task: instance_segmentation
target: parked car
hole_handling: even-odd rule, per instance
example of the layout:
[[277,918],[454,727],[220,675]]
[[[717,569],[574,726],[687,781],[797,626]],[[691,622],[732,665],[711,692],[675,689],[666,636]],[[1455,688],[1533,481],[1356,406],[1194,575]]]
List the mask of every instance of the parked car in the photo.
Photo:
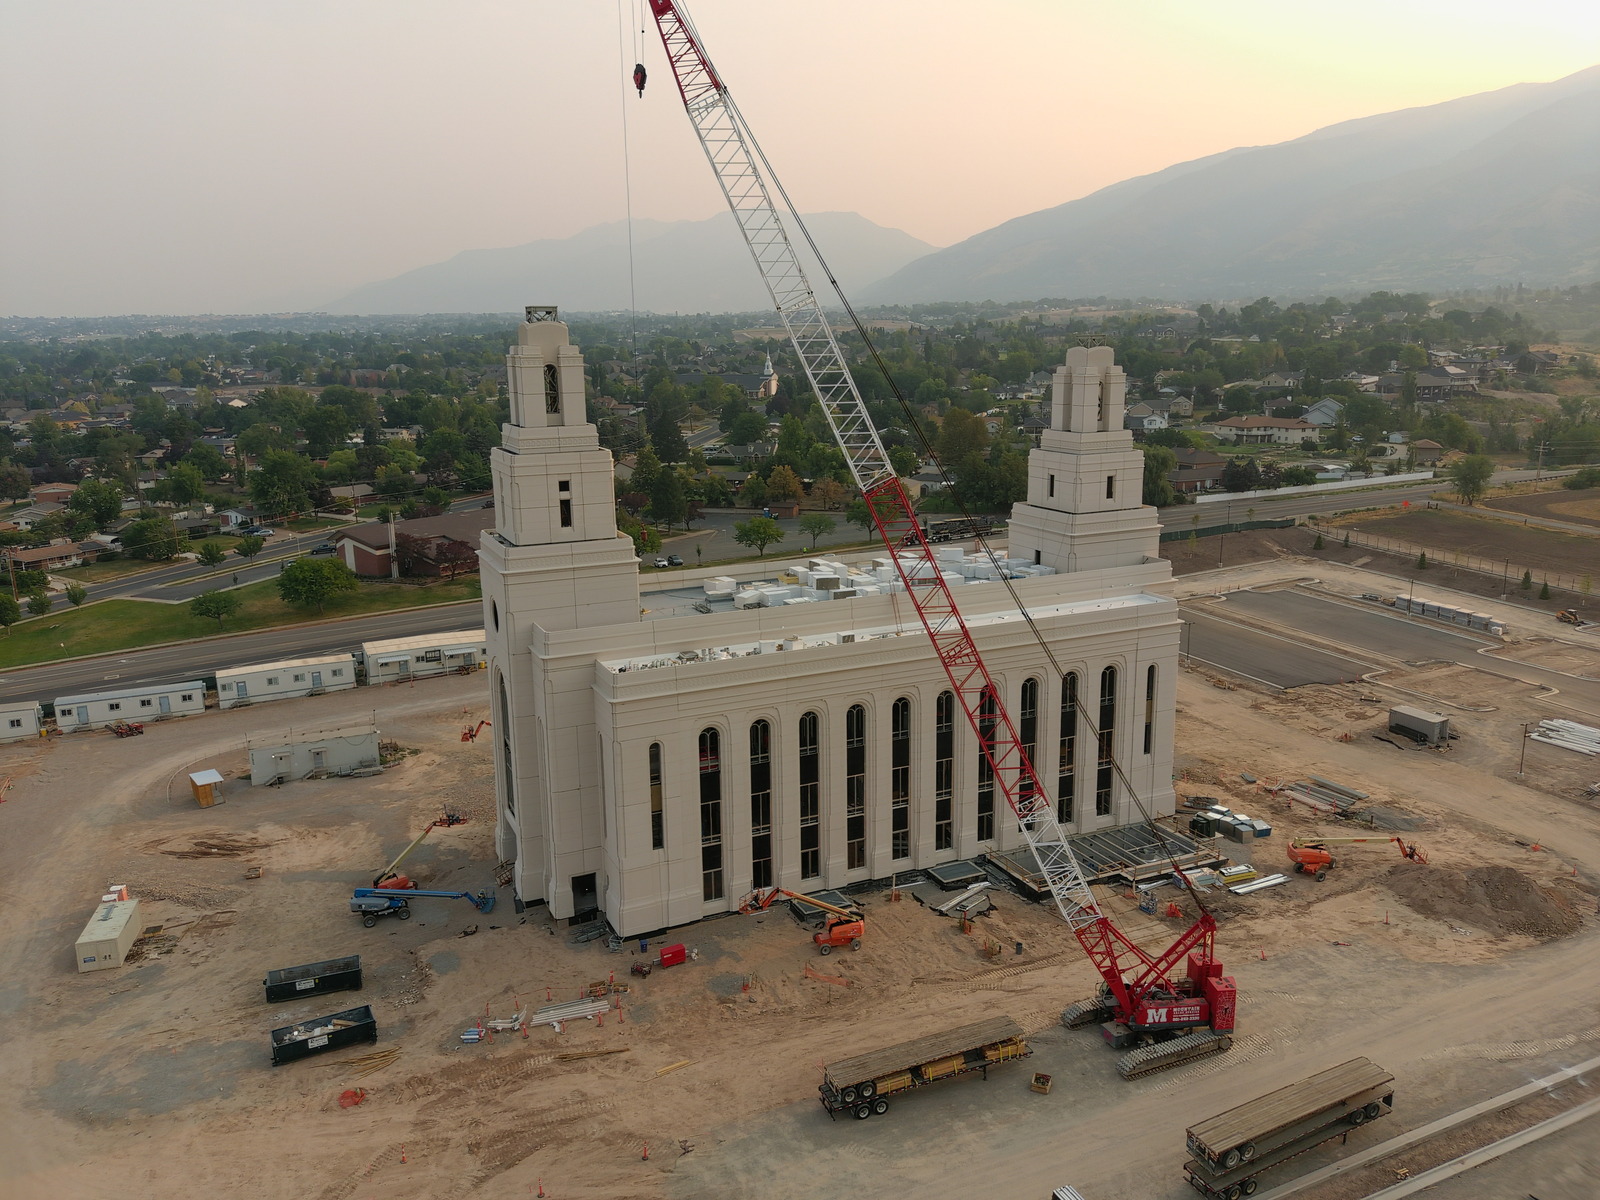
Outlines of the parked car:
[[678,554],[669,554],[666,559],[666,565],[670,567],[680,567],[684,565],[684,561]]
[[669,562],[667,558],[657,556],[653,562],[653,566],[657,568],[665,568],[669,566]]

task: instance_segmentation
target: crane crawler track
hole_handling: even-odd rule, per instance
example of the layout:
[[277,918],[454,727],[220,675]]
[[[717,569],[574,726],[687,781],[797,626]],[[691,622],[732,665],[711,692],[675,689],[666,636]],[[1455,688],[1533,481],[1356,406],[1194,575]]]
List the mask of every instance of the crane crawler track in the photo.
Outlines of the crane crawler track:
[[1123,1079],[1133,1079],[1200,1058],[1228,1050],[1232,1044],[1232,1036],[1205,1031],[1201,1031],[1140,1048],[1123,1055],[1118,1062],[1117,1069]]

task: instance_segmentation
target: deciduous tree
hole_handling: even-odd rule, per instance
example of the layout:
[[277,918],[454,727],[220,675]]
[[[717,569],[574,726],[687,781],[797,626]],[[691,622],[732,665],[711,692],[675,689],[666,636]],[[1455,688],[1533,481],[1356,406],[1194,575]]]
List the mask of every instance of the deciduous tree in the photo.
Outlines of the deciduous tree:
[[278,577],[277,584],[280,597],[287,603],[305,606],[313,606],[321,613],[327,600],[337,595],[357,590],[358,582],[354,573],[349,567],[335,559],[323,557],[299,559],[287,565]]
[[833,532],[837,526],[833,518],[819,512],[809,512],[801,516],[799,523],[800,531],[811,538],[811,547],[814,551],[819,537]]
[[758,549],[758,556],[763,556],[766,546],[785,540],[785,533],[774,519],[763,517],[754,517],[747,521],[735,523],[733,539],[737,544]]
[[1458,495],[1464,504],[1471,506],[1486,492],[1495,469],[1494,461],[1485,455],[1468,455],[1451,464],[1447,472]]
[[236,615],[242,607],[242,601],[235,592],[210,589],[192,599],[189,607],[191,615],[216,620],[220,629],[227,618]]

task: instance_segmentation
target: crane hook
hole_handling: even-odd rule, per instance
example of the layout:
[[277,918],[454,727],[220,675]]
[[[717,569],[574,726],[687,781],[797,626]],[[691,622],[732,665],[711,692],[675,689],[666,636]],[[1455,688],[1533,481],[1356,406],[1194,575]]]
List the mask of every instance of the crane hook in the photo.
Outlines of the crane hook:
[[643,63],[636,63],[632,78],[634,86],[638,89],[639,96],[642,97],[645,87],[647,79],[647,72]]

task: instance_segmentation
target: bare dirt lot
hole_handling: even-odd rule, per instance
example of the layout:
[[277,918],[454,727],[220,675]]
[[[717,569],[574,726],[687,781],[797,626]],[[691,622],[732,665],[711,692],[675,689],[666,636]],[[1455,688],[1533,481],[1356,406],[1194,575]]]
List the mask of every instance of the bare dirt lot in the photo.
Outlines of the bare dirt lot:
[[[1571,796],[1562,751],[1541,746],[1516,784],[1511,710],[1472,716],[1450,755],[1400,751],[1372,740],[1390,696],[1365,682],[1270,694],[1188,673],[1179,682],[1180,793],[1209,795],[1272,821],[1275,835],[1235,849],[1267,871],[1285,866],[1283,843],[1329,823],[1246,782],[1320,773],[1370,792],[1372,811],[1404,817],[1431,864],[1408,864],[1384,844],[1352,848],[1323,885],[1304,878],[1252,898],[1217,897],[1220,949],[1244,992],[1239,1040],[1231,1054],[1127,1084],[1093,1034],[1061,1030],[1058,1009],[1093,990],[1091,970],[1057,916],[1008,894],[971,934],[911,902],[865,895],[870,933],[861,952],[820,959],[787,916],[721,919],[676,931],[697,959],[639,980],[627,974],[634,947],[572,946],[538,906],[518,915],[505,893],[489,915],[458,901],[417,900],[415,919],[363,929],[345,901],[448,803],[472,820],[430,835],[406,867],[427,888],[475,890],[492,884],[490,742],[461,743],[460,729],[483,715],[480,677],[361,694],[386,738],[417,750],[383,776],[255,789],[230,782],[222,807],[195,808],[181,773],[208,764],[234,774],[247,732],[329,722],[351,703],[332,696],[161,724],[131,743],[100,735],[0,749],[0,774],[14,780],[0,809],[0,865],[8,896],[0,917],[0,1003],[9,1035],[0,1047],[0,1191],[9,1197],[463,1197],[609,1197],[1038,1196],[1067,1181],[1091,1196],[1181,1197],[1182,1128],[1192,1120],[1357,1053],[1370,1055],[1400,1077],[1387,1136],[1594,1050],[1600,1039],[1600,930],[1592,885],[1600,873],[1600,812]],[[871,1122],[831,1123],[814,1098],[819,1063],[1002,1011],[1032,1034],[1030,1062],[919,1091]],[[70,950],[101,889],[125,881],[163,932],[120,970],[77,975]],[[391,1063],[365,1074],[366,1045],[278,1068],[268,1066],[268,1030],[359,1003],[372,1004]],[[608,1017],[463,1045],[462,1029],[612,979],[630,986]],[[262,1000],[266,970],[351,953],[363,955],[365,990],[275,1006]],[[1163,946],[1183,927],[1111,893],[1103,899],[1130,936]],[[1027,1089],[1033,1069],[1056,1077],[1049,1097]],[[364,1102],[341,1109],[340,1094],[358,1087]]]
[[1536,516],[1587,526],[1600,530],[1600,493],[1593,490],[1574,491],[1563,490],[1522,496],[1491,497],[1482,502],[1487,507],[1506,512]]
[[1381,515],[1362,514],[1340,523],[1366,532],[1399,539],[1426,549],[1434,561],[1447,564],[1454,552],[1532,569],[1537,587],[1541,572],[1579,577],[1600,572],[1600,538],[1563,533],[1534,526],[1524,526],[1502,516],[1475,515],[1444,509],[1413,508],[1403,512],[1393,511]]

